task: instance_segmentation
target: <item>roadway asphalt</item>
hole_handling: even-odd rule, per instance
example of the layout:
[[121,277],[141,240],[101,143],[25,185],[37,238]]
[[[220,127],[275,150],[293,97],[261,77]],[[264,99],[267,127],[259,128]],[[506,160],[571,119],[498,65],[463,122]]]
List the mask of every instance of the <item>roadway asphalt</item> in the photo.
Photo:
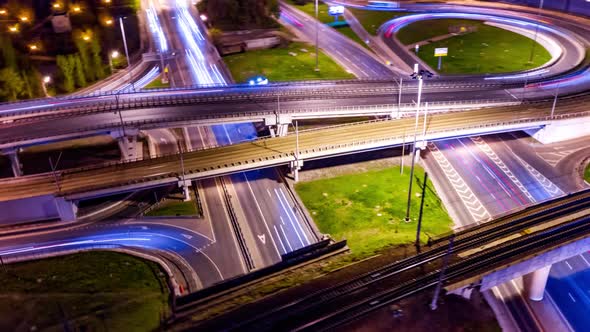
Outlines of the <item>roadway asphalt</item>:
[[[493,217],[570,192],[582,189],[585,185],[568,179],[579,177],[575,162],[579,162],[590,154],[585,147],[588,143],[588,137],[544,146],[521,132],[438,141],[434,143],[470,189],[481,204]],[[590,284],[590,271],[587,271],[587,257],[577,256],[571,259],[578,263],[574,269],[572,263],[558,263],[552,267],[550,281],[546,290],[576,331],[584,331],[580,327],[589,322],[583,313],[590,301],[583,290]],[[554,327],[540,316],[553,305],[547,300],[543,306],[533,306],[528,299],[524,299],[522,285],[512,281],[497,287],[495,295],[500,298],[512,315],[519,329],[523,331],[536,331]],[[465,188],[457,185],[457,179],[447,172],[448,166],[431,150],[427,153],[425,162],[429,170],[440,176],[433,179],[442,190],[443,200],[453,203],[447,206],[452,215],[460,217],[457,226],[464,227],[474,222],[473,214],[469,215],[464,211],[472,209],[468,196],[463,193]],[[572,306],[573,301],[581,304]],[[447,175],[445,180],[440,175]]]
[[[222,179],[208,180],[201,182],[207,193],[206,199],[208,205],[217,207],[217,209],[208,209],[214,223],[218,220],[225,225],[230,225],[228,211],[217,210],[221,207],[228,209],[227,204],[222,203],[223,185],[231,193],[235,193],[237,199],[230,198],[237,220],[246,243],[247,250],[251,256],[256,269],[276,263],[281,260],[281,255],[316,241],[309,229],[303,230],[301,216],[292,210],[295,205],[285,192],[284,186],[277,181],[278,177],[273,169],[260,172],[239,173]],[[164,30],[170,29],[168,34],[175,49],[188,50],[185,56],[177,56],[171,68],[172,81],[193,84],[204,84],[233,82],[222,69],[218,74],[212,67],[222,62],[205,37],[200,39],[199,34],[189,36],[182,31],[182,24],[178,21],[182,15],[178,9],[167,11],[164,5],[162,15],[167,26]],[[255,139],[257,135],[254,125],[247,123],[232,125],[223,125],[208,127],[186,127],[191,149],[195,149],[217,145],[225,145]],[[233,247],[237,246],[234,238],[240,234],[232,234],[232,239],[228,236],[230,228],[226,227],[223,232],[225,239],[222,243],[230,243]],[[205,56],[191,60],[189,52],[198,52],[192,45],[197,45]],[[205,31],[196,12],[191,11],[191,15],[200,31]],[[234,255],[234,257],[223,257],[223,266],[231,265],[240,255]],[[260,196],[263,191],[267,193],[273,192],[272,197]],[[206,72],[199,69],[208,67],[213,69]]]

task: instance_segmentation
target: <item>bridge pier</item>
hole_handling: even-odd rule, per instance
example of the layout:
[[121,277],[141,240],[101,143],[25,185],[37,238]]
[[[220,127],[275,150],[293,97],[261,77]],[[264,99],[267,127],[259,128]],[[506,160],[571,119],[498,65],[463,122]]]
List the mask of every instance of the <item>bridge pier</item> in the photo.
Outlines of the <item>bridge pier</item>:
[[299,180],[299,171],[303,165],[303,160],[299,159],[298,160],[292,161],[290,163],[290,170],[293,175],[294,182],[298,182]]
[[550,271],[552,265],[549,265],[542,268],[538,269],[523,276],[523,284],[527,294],[531,300],[535,301],[539,301],[543,300],[545,289]]
[[292,122],[291,117],[287,115],[283,115],[278,114],[278,115],[264,118],[265,126],[269,127],[269,130],[272,137],[280,136],[280,137],[288,135],[288,127]]
[[18,149],[9,149],[1,151],[3,152],[1,153],[5,155],[9,158],[10,161],[13,174],[14,177],[18,177],[23,175],[22,172],[22,166],[19,159],[18,154]]
[[138,142],[138,130],[126,130],[123,134],[119,131],[115,132],[110,132],[112,137],[118,140],[118,144],[121,151],[121,159],[124,161],[128,161],[140,159],[143,157],[143,150],[141,142]]
[[57,212],[61,221],[72,221],[76,220],[76,215],[78,208],[75,202],[67,200],[63,197],[55,197],[55,200],[54,200]]
[[191,200],[190,192],[190,188],[192,184],[193,183],[189,180],[190,181],[180,181],[178,182],[178,186],[183,189],[184,199],[185,202]]

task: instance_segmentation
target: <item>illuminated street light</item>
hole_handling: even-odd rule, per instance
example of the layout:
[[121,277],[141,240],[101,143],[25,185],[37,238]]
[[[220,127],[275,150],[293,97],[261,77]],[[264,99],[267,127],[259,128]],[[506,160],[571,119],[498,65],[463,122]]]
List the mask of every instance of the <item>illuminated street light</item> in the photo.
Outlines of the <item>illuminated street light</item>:
[[28,22],[29,20],[30,19],[26,16],[21,16],[19,19],[23,22]]
[[201,14],[200,17],[200,19],[204,22],[205,22],[209,19],[208,18],[205,14]]
[[51,77],[49,76],[44,76],[42,80],[42,88],[44,93],[46,97],[50,97],[49,96],[47,89],[47,83],[48,85],[51,81]]
[[36,51],[40,49],[39,48],[38,45],[34,44],[30,44],[32,45],[29,45],[29,49],[32,51]]
[[77,6],[75,6],[71,9],[76,13],[82,12],[81,11],[81,7],[76,5]]
[[106,18],[105,23],[107,26],[111,26],[113,24],[113,20],[111,19],[107,19]]
[[85,41],[89,41],[91,39],[89,35],[85,34],[82,36],[82,39]]
[[111,73],[113,73],[114,68],[113,67],[113,59],[115,59],[119,57],[119,52],[117,50],[113,50],[108,58],[109,60],[109,65]]
[[61,8],[61,4],[59,3],[55,3],[51,6],[55,9],[59,9]]
[[16,25],[11,26],[9,27],[9,31],[12,33],[17,33],[18,31],[18,26]]
[[5,9],[0,9],[0,15],[7,15],[7,10]]

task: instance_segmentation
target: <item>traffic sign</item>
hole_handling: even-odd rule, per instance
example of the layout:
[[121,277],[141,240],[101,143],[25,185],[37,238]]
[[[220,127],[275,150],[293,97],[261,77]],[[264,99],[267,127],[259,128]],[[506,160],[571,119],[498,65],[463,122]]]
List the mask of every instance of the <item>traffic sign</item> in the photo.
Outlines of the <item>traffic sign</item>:
[[329,9],[329,15],[336,16],[344,14],[344,6],[339,5],[337,6],[330,6]]
[[447,56],[448,54],[448,48],[435,48],[434,55],[436,57]]

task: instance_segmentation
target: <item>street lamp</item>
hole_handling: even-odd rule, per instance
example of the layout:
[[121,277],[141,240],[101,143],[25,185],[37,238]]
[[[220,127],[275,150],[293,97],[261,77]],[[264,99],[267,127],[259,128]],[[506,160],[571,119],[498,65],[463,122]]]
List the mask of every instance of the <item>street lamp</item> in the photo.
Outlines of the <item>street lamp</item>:
[[76,5],[72,8],[73,12],[78,13],[82,12],[81,11],[81,7],[78,5]]
[[124,45],[124,49],[126,57],[127,63],[127,68],[129,75],[129,80],[133,91],[135,90],[134,87],[131,75],[131,66],[128,49],[124,26],[123,21],[123,17],[119,17],[119,19],[120,27]]
[[109,64],[111,72],[112,74],[113,70],[113,59],[115,59],[119,57],[119,52],[117,50],[113,50],[109,56]]
[[207,22],[208,18],[205,14],[201,14],[200,17],[200,18],[203,22]]
[[318,10],[318,0],[315,0],[315,20],[316,18],[315,27],[315,49],[316,61],[315,72],[319,71],[319,56],[318,51],[319,45],[318,47],[319,41],[319,35]]
[[110,19],[107,19],[103,22],[105,22],[105,25],[110,26],[113,24],[113,20],[109,18]]
[[9,27],[9,32],[13,33],[17,33],[18,31],[18,25],[14,25]]
[[34,44],[30,44],[32,45],[29,45],[29,49],[32,51],[36,51],[40,49],[39,48],[38,45]]
[[42,88],[44,93],[46,97],[50,97],[49,96],[47,89],[47,83],[48,85],[51,81],[51,77],[49,76],[44,76],[42,80]]
[[428,78],[432,77],[432,73],[426,70],[420,70],[413,73],[411,76],[412,79],[418,79],[418,92],[415,123],[414,134],[412,149],[413,149],[412,154],[410,176],[410,180],[409,184],[407,206],[405,219],[406,223],[410,221],[410,207],[412,191],[413,179],[415,163],[416,155],[416,143],[418,123],[420,107],[422,90],[423,84],[423,79],[425,75]]
[[0,15],[7,15],[7,10],[5,9],[0,9]]
[[28,22],[29,20],[30,19],[26,16],[21,16],[19,19],[23,22]]

